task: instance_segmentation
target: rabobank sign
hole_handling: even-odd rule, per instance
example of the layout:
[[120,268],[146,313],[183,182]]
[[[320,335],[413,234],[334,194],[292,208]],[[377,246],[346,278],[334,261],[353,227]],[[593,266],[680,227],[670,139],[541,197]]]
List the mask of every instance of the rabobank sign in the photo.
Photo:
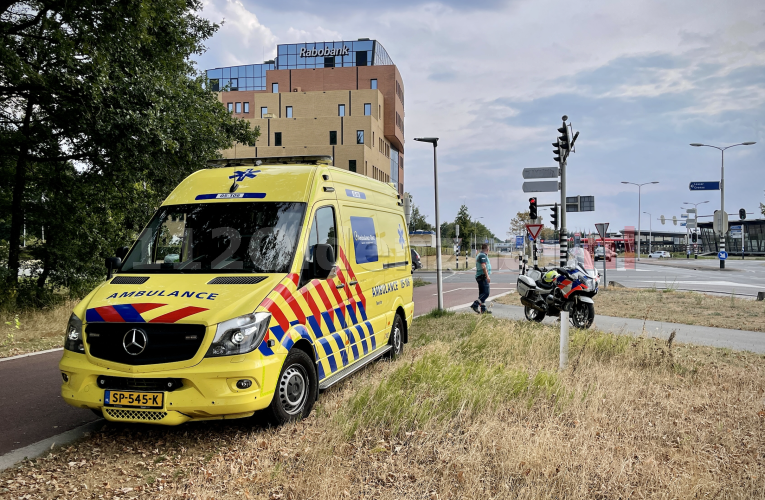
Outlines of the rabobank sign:
[[299,57],[303,58],[306,57],[317,57],[340,56],[345,56],[349,55],[349,49],[346,45],[342,48],[311,49],[304,48],[303,46],[300,50]]
[[354,244],[355,256],[355,260],[357,264],[369,263],[378,261],[378,252],[376,235],[374,221],[373,217],[359,217],[351,216],[350,218]]

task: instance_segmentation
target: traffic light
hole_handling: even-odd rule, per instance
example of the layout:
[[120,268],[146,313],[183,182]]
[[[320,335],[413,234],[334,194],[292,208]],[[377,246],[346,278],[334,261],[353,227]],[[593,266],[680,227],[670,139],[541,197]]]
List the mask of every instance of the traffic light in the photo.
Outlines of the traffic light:
[[529,215],[531,220],[536,219],[538,218],[537,209],[537,199],[534,197],[530,198],[529,199]]
[[559,163],[561,163],[562,162],[561,157],[560,145],[557,141],[556,143],[552,143],[552,145],[556,148],[553,150],[555,157],[554,155],[554,160]]
[[742,208],[739,210],[739,214],[740,220],[745,220],[746,218],[746,212],[744,208]]
[[557,129],[560,134],[561,134],[558,138],[558,145],[562,154],[562,157],[564,161],[570,152],[570,145],[569,130],[564,120],[563,126]]
[[553,226],[553,228],[556,232],[558,229],[558,204],[556,203],[551,209],[551,222]]
[[692,242],[695,243],[697,242],[697,233],[693,233],[692,236]]

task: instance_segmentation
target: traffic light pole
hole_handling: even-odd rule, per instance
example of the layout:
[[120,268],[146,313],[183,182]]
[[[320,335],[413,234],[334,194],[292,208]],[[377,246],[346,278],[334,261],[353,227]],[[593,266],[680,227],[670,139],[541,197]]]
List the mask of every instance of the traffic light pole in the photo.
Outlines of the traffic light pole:
[[560,165],[560,172],[561,186],[560,190],[561,196],[561,202],[559,215],[560,219],[560,231],[559,235],[560,249],[560,267],[564,267],[567,263],[568,257],[568,241],[566,225],[566,160],[563,156]]

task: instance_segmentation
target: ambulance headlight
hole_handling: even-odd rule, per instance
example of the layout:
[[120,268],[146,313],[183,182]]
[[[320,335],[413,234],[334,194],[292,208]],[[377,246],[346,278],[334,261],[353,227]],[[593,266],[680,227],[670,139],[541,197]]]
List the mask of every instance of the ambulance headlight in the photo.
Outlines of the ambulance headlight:
[[64,344],[64,348],[71,351],[79,353],[84,353],[84,347],[82,339],[82,333],[83,327],[82,322],[77,315],[73,314],[70,317],[66,330]]
[[215,357],[249,353],[257,348],[263,340],[267,331],[271,318],[271,313],[259,312],[241,316],[218,324],[214,340],[205,357]]

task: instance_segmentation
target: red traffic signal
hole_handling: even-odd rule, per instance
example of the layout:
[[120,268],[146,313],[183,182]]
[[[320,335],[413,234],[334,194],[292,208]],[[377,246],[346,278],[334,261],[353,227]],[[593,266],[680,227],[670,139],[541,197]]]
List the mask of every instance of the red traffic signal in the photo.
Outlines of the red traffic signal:
[[537,214],[537,199],[534,197],[530,198],[529,199],[529,213],[530,219],[537,219],[538,215]]

